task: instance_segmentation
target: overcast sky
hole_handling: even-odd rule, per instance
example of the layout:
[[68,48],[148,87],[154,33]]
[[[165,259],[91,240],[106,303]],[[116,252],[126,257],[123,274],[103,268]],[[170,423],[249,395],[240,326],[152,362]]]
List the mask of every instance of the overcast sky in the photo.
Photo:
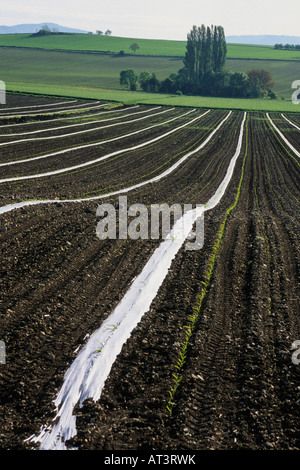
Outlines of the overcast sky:
[[300,0],[290,0],[286,3],[278,0],[149,0],[28,0],[11,0],[7,2],[2,2],[0,19],[1,25],[11,26],[16,24],[53,22],[64,26],[91,31],[111,29],[113,36],[162,39],[186,40],[186,36],[193,25],[220,25],[224,27],[226,36],[233,35],[264,34],[281,35],[300,35]]

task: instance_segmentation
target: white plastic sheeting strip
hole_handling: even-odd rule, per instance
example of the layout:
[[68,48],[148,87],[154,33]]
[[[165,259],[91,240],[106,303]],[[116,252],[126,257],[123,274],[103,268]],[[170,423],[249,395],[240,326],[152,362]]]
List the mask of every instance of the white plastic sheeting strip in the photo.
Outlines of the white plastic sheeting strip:
[[[210,111],[207,112],[182,125],[177,127],[168,132],[148,141],[129,148],[119,150],[102,156],[84,163],[61,169],[38,174],[0,179],[0,183],[7,182],[25,180],[45,177],[63,173],[92,165],[116,155],[141,148],[160,140],[165,137],[191,124],[202,117]],[[44,155],[23,160],[19,160],[14,162],[1,163],[0,166],[4,166],[32,161],[33,161],[78,150],[104,145],[102,144],[122,139],[135,135],[176,120],[189,114],[195,110],[192,110],[187,113],[157,124],[114,138],[104,141],[79,146],[66,149],[62,151],[54,152],[50,154]]]
[[205,205],[204,208],[205,211],[213,209],[220,201],[224,194],[231,178],[233,173],[237,158],[240,154],[243,141],[244,128],[246,120],[247,114],[245,111],[241,127],[237,147],[234,155],[231,160],[229,165],[225,176],[223,180],[214,194]]
[[[18,133],[14,133],[2,134],[1,137],[6,137],[19,136],[36,134],[41,133],[46,133],[63,129],[67,129],[72,127],[76,127],[88,125],[96,123],[101,124],[106,122],[125,118],[141,114],[144,114],[151,111],[160,109],[162,107],[157,107],[133,113],[130,113],[123,115],[111,118],[100,120],[96,120],[78,123],[73,124],[69,125],[56,127],[41,129],[33,131]],[[86,117],[92,117],[96,115],[101,115],[105,113],[101,112],[100,113],[96,113],[92,115],[86,115]],[[170,108],[169,111],[173,110],[175,108]],[[73,120],[78,118],[71,117]],[[44,120],[39,122],[45,122]],[[123,109],[119,112],[124,111]],[[85,116],[81,116],[81,118],[83,117]],[[50,121],[45,121],[48,122]]]
[[[22,122],[11,124],[6,124],[4,125],[0,124],[0,129],[21,126],[26,126],[42,124],[46,124],[52,122],[81,119],[87,117],[92,117],[97,115],[118,112],[117,110],[113,110],[111,111],[103,111],[95,113],[84,114],[84,115],[80,113],[72,113],[76,115],[60,118],[56,118],[44,120],[26,122]],[[95,107],[98,108],[102,108],[106,106],[110,105],[110,103],[105,103],[100,106]],[[124,110],[119,110],[119,112],[123,111]],[[129,108],[124,109],[125,110]],[[139,106],[134,106],[137,107]],[[84,110],[79,110],[82,111]],[[8,134],[3,134],[6,135]]]
[[[82,405],[87,398],[91,398],[95,401],[99,400],[106,380],[113,364],[124,344],[145,313],[149,310],[150,306],[166,276],[174,258],[192,229],[194,223],[202,214],[203,208],[196,208],[185,213],[175,224],[167,239],[162,242],[151,257],[140,274],[133,282],[124,297],[98,330],[94,332],[69,368],[65,375],[63,385],[55,401],[57,414],[55,418],[56,424],[51,428],[44,427],[38,436],[30,436],[29,441],[40,443],[40,450],[63,450],[67,449],[65,442],[76,435],[76,416],[72,414],[76,405]],[[215,194],[206,204],[204,210],[209,210],[216,206],[221,199],[231,179],[237,159],[241,151],[246,117],[244,112],[244,118],[242,122],[236,151],[230,162],[226,175]]]
[[211,140],[213,136],[220,128],[229,117],[231,113],[230,111],[229,113],[217,127],[208,137],[202,144],[192,151],[186,154],[172,166],[159,175],[151,179],[123,189],[108,193],[97,196],[84,198],[75,199],[55,200],[34,200],[13,204],[8,205],[0,207],[0,214],[12,211],[12,210],[34,205],[60,202],[61,203],[79,202],[83,202],[102,199],[134,190],[148,184],[157,182],[158,181],[171,173],[189,157],[200,150]]
[[293,122],[286,118],[287,117],[283,115],[285,114],[281,114],[282,117],[290,124],[300,131],[300,127],[298,126],[294,123]]
[[[79,110],[80,111],[102,107],[104,105],[96,106],[91,106],[84,108],[81,107],[85,106],[89,103],[83,103],[85,104],[70,106],[68,107],[58,108],[58,110],[54,109],[46,108],[37,113],[32,113],[28,114],[28,112],[24,111],[17,114],[11,114],[7,113],[3,114],[0,114],[0,118],[23,117],[34,116],[39,115],[43,115],[48,114],[43,111],[51,111],[51,114],[55,113],[56,114],[63,113],[69,110],[72,111],[70,112]],[[98,101],[97,101],[92,104],[97,104],[100,102]]]
[[36,108],[48,106],[57,106],[65,104],[69,104],[71,103],[78,102],[78,100],[71,100],[73,101],[68,101],[56,103],[49,104],[51,103],[45,104],[35,105],[16,107],[6,108],[5,106],[4,110],[6,111],[9,111],[17,109],[21,109]]
[[[130,120],[119,123],[108,124],[103,126],[95,127],[91,129],[86,129],[79,131],[71,132],[71,133],[52,136],[44,137],[37,137],[25,139],[21,139],[13,141],[5,142],[0,143],[0,146],[7,146],[19,143],[30,142],[34,141],[55,140],[62,138],[93,132],[111,127],[120,126],[135,122],[148,119],[156,116],[162,114],[169,112],[169,110],[165,110],[160,112]],[[77,126],[90,124],[95,122],[99,124],[99,121],[92,121],[94,122],[86,123],[76,124],[69,126],[67,126],[51,129],[51,131],[54,130]]]
[[295,154],[299,159],[300,157],[300,152],[296,150],[288,140],[278,128],[274,123],[271,118],[270,118],[268,113],[266,113],[266,115],[269,120],[271,124],[275,130],[280,136],[288,146]]

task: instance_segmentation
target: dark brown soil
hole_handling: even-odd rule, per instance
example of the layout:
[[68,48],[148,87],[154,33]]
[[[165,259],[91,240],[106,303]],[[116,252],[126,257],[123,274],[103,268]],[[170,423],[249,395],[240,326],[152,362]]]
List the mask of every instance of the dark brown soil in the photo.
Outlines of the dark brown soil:
[[[248,113],[247,135],[230,184],[219,205],[205,214],[205,245],[200,251],[180,250],[153,304],[125,345],[113,366],[99,402],[88,401],[77,412],[77,436],[69,443],[81,450],[275,450],[300,449],[299,425],[300,411],[300,365],[293,364],[291,344],[300,338],[299,302],[300,237],[299,161],[274,134],[264,114]],[[0,365],[0,450],[28,450],[35,447],[27,439],[54,418],[53,401],[62,384],[64,374],[89,335],[97,329],[121,299],[133,279],[143,267],[160,241],[129,240],[99,240],[95,234],[97,201],[78,203],[61,203],[58,198],[95,195],[117,189],[161,173],[185,153],[197,147],[225,116],[227,112],[215,110],[194,124],[161,141],[135,152],[131,152],[81,172],[0,185],[1,206],[23,199],[57,198],[57,204],[44,204],[11,211],[0,216],[1,261],[0,274],[0,339],[6,344],[6,364]],[[220,184],[236,146],[243,113],[234,113],[206,147],[194,155],[166,178],[128,194],[128,203],[205,203]],[[238,204],[228,218],[212,278],[190,344],[172,415],[166,409],[179,347],[185,333],[184,327],[197,299],[220,225],[236,197],[245,153],[245,170]],[[67,166],[145,141],[188,120],[190,116],[144,134],[67,155],[63,163]],[[59,139],[52,144],[17,145],[1,149],[1,161],[21,158],[71,146],[69,140]],[[34,164],[0,167],[1,178],[50,170],[59,167],[60,158]],[[124,126],[98,133],[94,140],[117,136],[182,113],[185,109],[177,109],[156,119],[141,121],[136,127]],[[299,150],[299,135],[277,114],[276,123],[295,147]],[[6,107],[41,104],[37,97],[11,96]],[[108,199],[118,208],[118,196],[113,196]],[[198,110],[194,114],[199,115],[206,110]]]

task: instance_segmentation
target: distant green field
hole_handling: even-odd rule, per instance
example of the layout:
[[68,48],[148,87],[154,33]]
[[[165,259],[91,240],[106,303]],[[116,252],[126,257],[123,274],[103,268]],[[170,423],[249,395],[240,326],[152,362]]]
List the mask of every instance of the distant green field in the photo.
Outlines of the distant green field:
[[228,59],[226,64],[227,68],[234,72],[245,72],[250,69],[261,68],[268,70],[272,75],[275,85],[273,89],[275,91],[279,98],[290,99],[293,90],[292,90],[291,86],[294,81],[300,79],[300,68],[299,63],[292,61],[275,61],[253,60],[237,59],[239,60]]
[[[183,65],[182,59],[166,57],[157,57],[131,56],[119,57],[108,55],[101,55],[77,53],[11,48],[0,48],[0,62],[2,66],[0,79],[7,83],[16,82],[32,84],[65,86],[80,87],[120,90],[119,76],[121,70],[131,68],[139,73],[143,71],[154,72],[160,80],[179,70]],[[226,65],[228,69],[235,71],[245,71],[251,68],[266,68],[270,70],[275,81],[274,90],[280,98],[290,99],[292,93],[291,85],[294,80],[299,79],[299,64],[292,61],[273,61],[234,59],[228,59]]]
[[[76,34],[56,35],[33,37],[27,34],[2,34],[0,37],[0,46],[8,46],[38,48],[53,50],[69,50],[118,53],[122,50],[126,53],[132,53],[129,46],[135,41],[141,48],[137,50],[136,55],[142,55],[179,57],[183,57],[185,54],[186,41],[158,40],[148,39],[126,38],[110,36],[104,36],[84,34]],[[228,44],[228,50],[227,57],[230,58],[286,60],[291,60],[300,61],[300,51],[294,51],[276,50],[270,46]]]
[[152,40],[93,35],[84,34],[56,35],[33,37],[27,34],[13,34],[11,35],[0,35],[0,46],[33,47],[54,50],[60,49],[67,50],[104,52],[118,53],[122,50],[126,53],[132,54],[130,47],[132,43],[137,42],[141,48],[135,54],[149,55],[178,56],[184,56],[185,52],[185,42],[181,41]]
[[107,102],[120,102],[131,105],[138,104],[157,105],[178,106],[182,106],[217,109],[260,111],[296,113],[300,111],[297,106],[290,102],[277,100],[255,100],[239,99],[186,96],[180,96],[161,94],[155,94],[139,92],[132,92],[112,90],[105,90],[82,87],[61,86],[18,83],[9,83],[9,91],[26,92],[26,93],[35,94],[58,96],[103,100]]
[[271,60],[296,61],[298,61],[298,67],[300,60],[300,51],[294,51],[276,50],[271,46],[246,45],[242,44],[228,44],[227,58],[234,59],[248,59]]
[[163,79],[170,75],[170,73],[177,72],[183,65],[182,59],[169,58],[165,57],[143,57],[133,56],[123,57],[78,53],[20,49],[0,48],[0,63],[6,65],[1,68],[1,75],[0,79],[6,82],[19,82],[42,84],[50,84],[76,86],[96,87],[114,89],[121,89],[119,81],[120,71],[124,69],[133,68],[138,72],[147,71],[156,73],[158,79]]

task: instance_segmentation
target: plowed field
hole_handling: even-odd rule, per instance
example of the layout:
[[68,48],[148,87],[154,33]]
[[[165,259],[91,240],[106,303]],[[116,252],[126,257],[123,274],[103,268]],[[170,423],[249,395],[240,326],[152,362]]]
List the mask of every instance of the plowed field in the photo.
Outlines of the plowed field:
[[[139,106],[114,107],[104,103],[12,95],[0,110],[0,234],[1,246],[0,289],[0,340],[5,344],[6,360],[0,366],[0,450],[15,450],[64,447],[85,450],[177,450],[300,449],[300,363],[292,359],[294,342],[300,340],[299,289],[300,249],[300,137],[298,116],[204,109]],[[50,433],[58,419],[55,401],[64,383],[65,375],[90,338],[117,307],[163,240],[145,239],[99,239],[96,233],[98,204],[112,203],[119,215],[119,194],[128,196],[128,204],[203,204],[206,208],[204,245],[200,250],[188,251],[182,244],[150,306],[124,343],[112,365],[99,398],[77,396],[72,412],[76,420],[76,432],[69,436],[62,423],[57,438],[46,442],[41,432],[46,426]],[[236,153],[237,158],[223,195],[213,207],[208,203],[224,183],[230,163]],[[181,368],[177,367],[192,313],[196,313]],[[174,375],[181,378],[174,394]],[[58,407],[64,408],[64,398]]]

